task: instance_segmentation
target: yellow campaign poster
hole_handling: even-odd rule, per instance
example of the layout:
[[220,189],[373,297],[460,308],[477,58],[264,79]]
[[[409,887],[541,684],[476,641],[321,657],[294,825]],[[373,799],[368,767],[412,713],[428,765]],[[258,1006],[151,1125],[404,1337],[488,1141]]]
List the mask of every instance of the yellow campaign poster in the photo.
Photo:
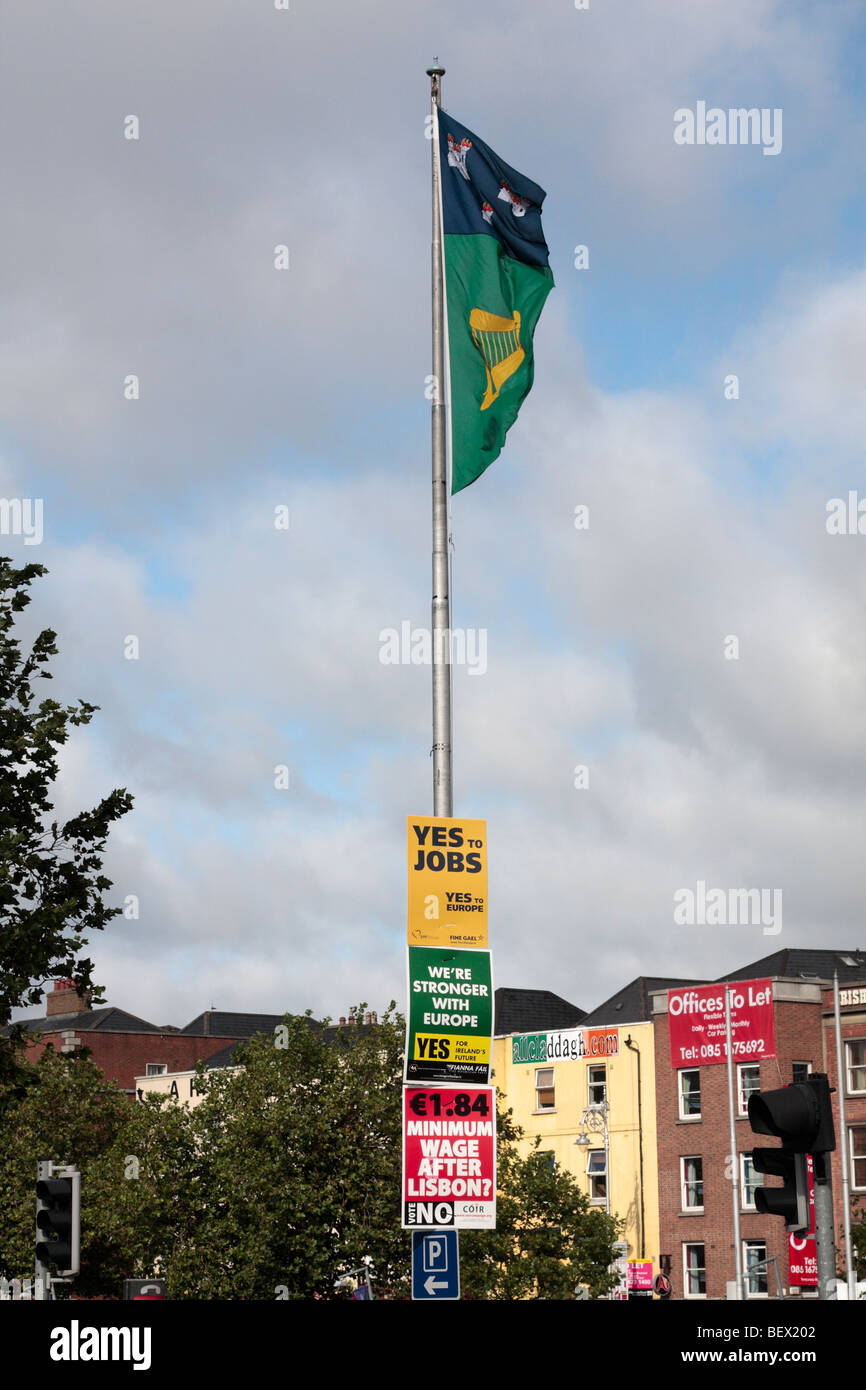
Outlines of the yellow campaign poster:
[[487,947],[487,865],[486,824],[485,820],[410,816],[408,820],[408,944],[416,946],[453,947]]

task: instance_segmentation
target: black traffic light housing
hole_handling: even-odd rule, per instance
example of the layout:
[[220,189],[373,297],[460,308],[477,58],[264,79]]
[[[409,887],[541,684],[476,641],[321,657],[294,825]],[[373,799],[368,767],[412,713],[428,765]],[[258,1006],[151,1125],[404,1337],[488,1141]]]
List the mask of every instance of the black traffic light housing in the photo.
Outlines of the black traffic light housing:
[[757,1172],[783,1177],[785,1181],[782,1187],[755,1187],[755,1207],[760,1214],[783,1215],[788,1233],[809,1232],[811,1224],[807,1154],[790,1153],[778,1148],[753,1149],[752,1156],[752,1166]]
[[755,1203],[757,1212],[784,1216],[788,1232],[809,1231],[811,1225],[807,1155],[822,1155],[835,1150],[836,1143],[829,1084],[826,1074],[812,1073],[803,1081],[772,1091],[753,1093],[748,1099],[748,1116],[753,1133],[778,1136],[782,1141],[781,1147],[755,1149],[752,1153],[752,1164],[756,1171],[783,1177],[783,1187],[756,1188]]
[[72,1169],[55,1172],[48,1178],[39,1178],[36,1183],[37,1214],[36,1218],[37,1234],[36,1255],[38,1261],[45,1265],[54,1264],[61,1275],[67,1276],[79,1273],[80,1267],[80,1173]]
[[779,1136],[782,1140],[782,1149],[789,1154],[820,1154],[836,1150],[836,1142],[828,1078],[825,1074],[811,1073],[806,1080],[777,1090],[754,1093],[748,1099],[748,1116],[753,1133]]

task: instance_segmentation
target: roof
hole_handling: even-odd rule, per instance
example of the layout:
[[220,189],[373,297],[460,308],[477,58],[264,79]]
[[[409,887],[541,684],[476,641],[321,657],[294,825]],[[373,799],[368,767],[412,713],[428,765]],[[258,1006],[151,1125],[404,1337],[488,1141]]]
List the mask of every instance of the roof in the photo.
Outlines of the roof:
[[[159,1033],[161,1029],[147,1021],[114,1007],[105,1007],[98,1009],[19,1020],[15,1026],[22,1027],[28,1032],[56,1033],[68,1030],[77,1032],[128,1033]],[[10,1026],[1,1030],[5,1035]]]
[[234,1055],[239,1045],[238,1042],[234,1042],[207,1058],[204,1062],[205,1069],[217,1069],[232,1066],[234,1063]]
[[[346,1034],[351,1033],[352,1036],[365,1036],[374,1030],[376,1026],[363,1024],[338,1026],[334,1025],[323,1029],[315,1020],[309,1019],[310,1025],[317,1029],[321,1029],[326,1041],[331,1044],[335,1042],[338,1034]],[[243,1046],[243,1041],[236,1041],[212,1055],[203,1062],[206,1069],[215,1069],[236,1065],[236,1054],[239,1047]],[[268,1034],[272,1036],[273,1030],[268,1030]]]
[[262,1014],[216,1011],[205,1011],[179,1030],[181,1035],[239,1038],[248,1038],[260,1033],[272,1033],[284,1021],[285,1013],[277,1014]]
[[797,979],[832,981],[834,973],[838,973],[840,982],[866,979],[866,953],[862,950],[843,950],[787,948],[773,953],[751,964],[719,977],[720,981],[755,979],[774,977]]
[[653,1018],[651,992],[707,983],[703,980],[664,977],[638,977],[587,1014],[583,1021],[583,1026],[598,1026],[649,1021]]
[[499,988],[494,991],[494,1030],[496,1035],[552,1029],[565,1029],[578,1026],[586,1016],[586,1012],[551,991]]

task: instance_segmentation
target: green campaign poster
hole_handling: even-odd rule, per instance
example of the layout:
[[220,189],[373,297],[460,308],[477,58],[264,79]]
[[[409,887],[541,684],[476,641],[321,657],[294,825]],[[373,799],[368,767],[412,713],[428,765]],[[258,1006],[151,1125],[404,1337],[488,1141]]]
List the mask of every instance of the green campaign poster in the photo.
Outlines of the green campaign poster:
[[408,950],[408,988],[407,1037],[404,1080],[459,1084],[471,1081],[486,1084],[489,1080],[493,1016],[492,968],[490,950],[481,948],[457,949],[410,946]]

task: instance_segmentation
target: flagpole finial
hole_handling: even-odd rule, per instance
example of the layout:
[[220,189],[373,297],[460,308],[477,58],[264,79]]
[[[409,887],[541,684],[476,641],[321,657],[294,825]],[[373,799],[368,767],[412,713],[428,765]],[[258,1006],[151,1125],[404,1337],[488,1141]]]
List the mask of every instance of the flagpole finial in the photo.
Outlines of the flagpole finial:
[[432,66],[426,70],[428,76],[434,76],[441,77],[446,71],[444,67],[440,65],[438,56],[434,57]]

